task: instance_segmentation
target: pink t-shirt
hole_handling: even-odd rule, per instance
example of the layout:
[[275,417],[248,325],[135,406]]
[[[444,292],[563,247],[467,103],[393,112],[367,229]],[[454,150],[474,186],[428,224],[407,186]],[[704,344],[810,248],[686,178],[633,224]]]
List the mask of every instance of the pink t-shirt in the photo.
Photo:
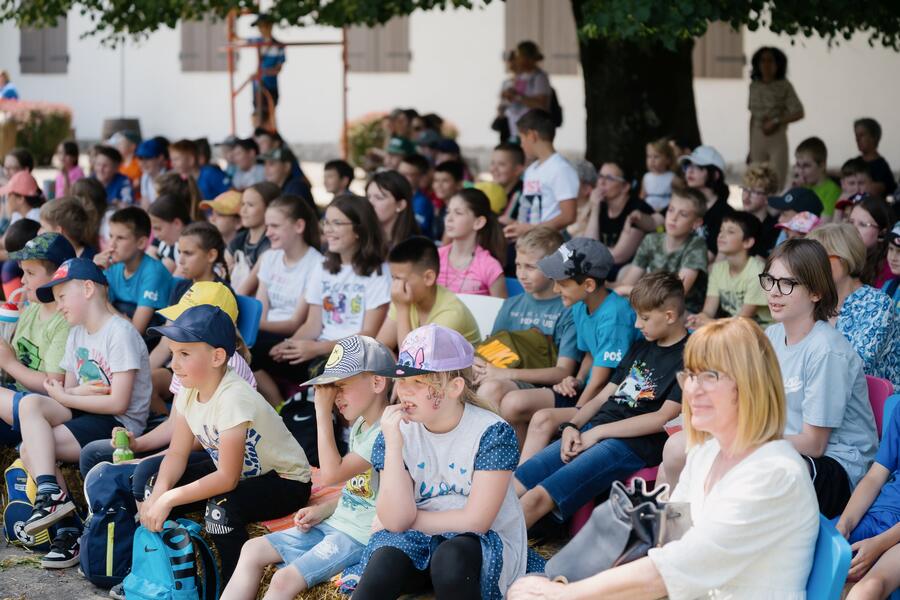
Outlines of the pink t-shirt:
[[503,275],[503,269],[499,262],[485,249],[480,246],[476,246],[474,257],[468,266],[462,270],[456,270],[451,266],[449,258],[451,244],[439,247],[440,271],[437,283],[455,293],[483,295],[490,295],[490,285]]
[[[250,367],[242,356],[236,353],[228,360],[228,365],[238,375],[246,381],[255,389],[257,388],[256,380]],[[169,390],[173,395],[177,395],[183,387],[178,376],[173,374]]]
[[[65,195],[65,188],[66,182],[63,173],[59,172],[55,180],[55,199]],[[85,177],[81,167],[77,165],[68,171],[68,180],[70,186],[76,181]]]

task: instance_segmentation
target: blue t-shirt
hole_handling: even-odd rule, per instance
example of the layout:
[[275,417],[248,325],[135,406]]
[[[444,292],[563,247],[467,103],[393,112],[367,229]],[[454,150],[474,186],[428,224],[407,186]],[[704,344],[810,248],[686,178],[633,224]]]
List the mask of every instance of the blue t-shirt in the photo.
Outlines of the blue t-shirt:
[[571,309],[565,307],[560,297],[556,296],[548,299],[539,300],[525,292],[504,300],[494,324],[491,336],[502,331],[519,331],[537,328],[545,335],[552,336],[559,356],[570,358],[578,362],[583,358],[577,346],[575,328]]
[[19,99],[19,95],[17,89],[13,83],[9,82],[0,89],[0,98],[5,99]]
[[412,206],[416,221],[422,234],[430,238],[434,239],[432,227],[435,216],[434,211],[434,207],[429,198],[420,190],[416,190],[412,199]]
[[231,188],[231,181],[219,167],[212,165],[205,165],[199,169],[200,171],[197,183],[201,196],[205,200],[211,200]]
[[[285,47],[277,42],[272,41],[267,45],[260,47],[260,69],[265,70],[274,68],[284,63],[286,59]],[[264,87],[268,89],[278,89],[277,76],[273,75],[263,75],[261,79]],[[256,43],[265,43],[264,38],[258,37],[249,41]]]
[[117,201],[129,205],[133,204],[134,198],[133,190],[131,180],[126,176],[118,172],[105,187],[107,196],[107,203],[112,204]]
[[113,265],[105,272],[109,285],[109,298],[116,309],[129,317],[133,316],[137,307],[148,306],[157,310],[167,307],[174,279],[164,265],[156,259],[145,254],[136,272],[129,277],[125,278],[125,264],[121,262]]
[[[894,304],[895,312],[900,313],[900,277],[896,277],[887,281],[886,281],[881,289],[887,294],[889,294]],[[890,294],[890,288],[894,286],[893,292]]]
[[893,514],[896,519],[900,519],[900,404],[896,405],[892,415],[884,415],[885,419],[890,419],[888,428],[875,457],[875,461],[892,473],[888,480],[881,489],[876,499],[868,511],[887,511]]
[[640,332],[634,327],[636,316],[628,300],[609,289],[607,298],[603,302],[593,313],[589,314],[585,302],[578,302],[572,308],[572,314],[576,331],[577,348],[584,352],[590,352],[593,358],[593,367],[616,368],[634,342],[641,338]]

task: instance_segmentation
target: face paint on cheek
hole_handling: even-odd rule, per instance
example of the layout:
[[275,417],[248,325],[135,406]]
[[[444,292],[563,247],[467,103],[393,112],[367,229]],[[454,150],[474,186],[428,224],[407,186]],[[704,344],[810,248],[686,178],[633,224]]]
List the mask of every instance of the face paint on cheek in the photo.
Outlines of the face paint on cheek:
[[429,388],[428,397],[432,404],[432,409],[437,410],[440,408],[443,396],[437,389],[433,388]]

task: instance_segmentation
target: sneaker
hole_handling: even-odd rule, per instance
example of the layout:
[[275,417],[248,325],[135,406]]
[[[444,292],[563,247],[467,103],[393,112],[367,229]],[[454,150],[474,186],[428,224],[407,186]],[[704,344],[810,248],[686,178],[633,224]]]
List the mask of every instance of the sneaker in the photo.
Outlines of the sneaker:
[[109,596],[116,600],[126,600],[126,596],[124,591],[124,587],[122,583],[120,583],[112,587],[109,591]]
[[72,531],[64,531],[56,535],[51,545],[51,549],[41,560],[41,566],[46,569],[60,569],[75,566],[79,561],[80,545],[78,532]]
[[23,526],[25,534],[32,536],[47,529],[64,517],[74,512],[76,507],[66,492],[61,491],[55,494],[37,494],[32,514]]

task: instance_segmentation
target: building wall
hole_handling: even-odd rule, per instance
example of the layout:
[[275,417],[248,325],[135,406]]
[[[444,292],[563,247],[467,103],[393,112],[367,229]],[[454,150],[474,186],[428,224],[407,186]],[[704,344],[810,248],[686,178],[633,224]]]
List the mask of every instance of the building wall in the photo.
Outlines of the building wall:
[[[226,135],[229,126],[228,87],[226,73],[182,73],[179,60],[180,31],[163,29],[141,43],[129,43],[122,51],[104,48],[96,38],[79,39],[88,26],[85,18],[74,13],[69,20],[69,67],[67,75],[18,75],[19,36],[11,23],[0,25],[0,68],[9,69],[24,98],[68,103],[75,111],[75,128],[80,139],[98,139],[105,117],[139,116],[144,133],[171,137],[207,135],[214,141]],[[409,73],[375,74],[351,73],[349,79],[349,117],[402,105],[440,113],[459,127],[461,144],[467,148],[490,147],[497,139],[490,129],[504,72],[500,58],[504,43],[504,3],[495,2],[482,9],[417,12],[410,19],[411,64]],[[746,32],[744,36],[747,58],[759,45],[778,45],[789,55],[789,75],[806,107],[806,118],[789,129],[791,146],[810,135],[821,135],[831,149],[834,166],[855,153],[851,120],[864,115],[879,118],[886,132],[881,150],[895,167],[900,165],[900,112],[893,110],[900,90],[900,54],[881,48],[871,48],[860,38],[830,50],[822,40],[798,40],[796,44],[767,32]],[[279,128],[294,143],[337,145],[341,128],[341,72],[339,47],[288,48],[287,62],[280,78],[282,98],[279,108]],[[742,164],[747,149],[747,80],[697,79],[694,86],[703,140],[719,148],[730,163]],[[565,111],[565,122],[557,137],[559,148],[576,153],[584,149],[584,94],[581,76],[553,76],[552,80]],[[340,31],[323,27],[276,31],[282,41],[339,40]],[[238,135],[249,134],[250,92],[246,90],[237,103]],[[254,52],[245,49],[239,65],[239,82],[255,69]],[[252,34],[246,17],[239,33]]]

